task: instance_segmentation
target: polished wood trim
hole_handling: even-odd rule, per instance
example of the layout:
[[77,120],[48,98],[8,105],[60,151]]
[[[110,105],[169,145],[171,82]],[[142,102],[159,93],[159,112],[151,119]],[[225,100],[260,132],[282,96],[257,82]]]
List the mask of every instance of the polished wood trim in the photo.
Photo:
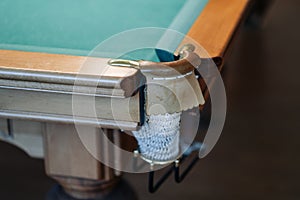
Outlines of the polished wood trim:
[[[77,56],[58,54],[53,54],[37,52],[29,52],[14,50],[0,50],[0,67],[2,68],[17,69],[28,70],[48,72],[65,73],[74,74],[79,72],[81,67],[84,63],[86,61],[86,57],[81,56]],[[100,63],[106,63],[109,59],[99,59]]]
[[[61,84],[62,90],[67,90],[62,87],[73,86],[75,81],[77,86],[88,86],[114,90],[119,89],[123,90],[123,94],[119,96],[127,97],[131,96],[137,89],[140,85],[142,73],[138,70],[131,68],[108,66],[107,61],[108,63],[109,58],[89,58],[81,56],[64,55],[60,54],[54,54],[8,50],[0,50],[0,78],[4,80],[10,80],[42,83],[42,87],[47,85],[44,83],[53,84]],[[39,88],[47,90],[49,88]],[[83,69],[82,66],[88,66]]]
[[220,65],[230,42],[244,15],[250,3],[250,0],[210,0],[207,5],[203,11],[199,16],[188,33],[186,38],[182,41],[182,45],[190,42],[190,38],[194,40],[204,48],[208,52],[205,52],[197,48],[196,51],[202,58],[213,58],[217,63],[217,65]]

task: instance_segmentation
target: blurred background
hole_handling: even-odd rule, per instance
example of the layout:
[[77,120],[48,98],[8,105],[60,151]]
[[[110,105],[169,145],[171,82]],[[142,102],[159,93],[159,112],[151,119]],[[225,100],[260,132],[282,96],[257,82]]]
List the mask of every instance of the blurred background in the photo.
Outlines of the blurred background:
[[[229,199],[244,200],[252,199],[275,200],[293,200],[300,199],[300,159],[298,147],[300,146],[300,65],[298,60],[300,51],[300,0],[277,0],[269,10],[260,29],[249,26],[243,27],[235,41],[231,52],[224,69],[224,79],[227,91],[228,103],[228,109],[226,122],[223,133],[218,143],[209,156],[199,162],[190,175],[180,184],[175,184],[171,178],[156,194],[149,194],[147,190],[147,175],[125,174],[125,178],[136,192],[140,200],[160,200],[168,198],[173,200],[182,199],[196,200],[200,199],[209,200],[225,200]],[[53,181],[45,175],[43,161],[30,158],[25,153],[13,146],[0,141],[0,199],[18,200],[23,199],[39,200],[44,199],[46,194],[53,185]]]

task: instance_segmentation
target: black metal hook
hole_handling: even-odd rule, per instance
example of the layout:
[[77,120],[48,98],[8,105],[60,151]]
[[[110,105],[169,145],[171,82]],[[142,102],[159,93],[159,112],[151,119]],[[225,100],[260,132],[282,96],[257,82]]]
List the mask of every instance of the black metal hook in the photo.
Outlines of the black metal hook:
[[170,177],[173,172],[173,167],[172,167],[156,182],[158,183],[154,184],[154,177],[155,171],[150,171],[149,174],[148,189],[150,193],[155,193],[168,178],[169,177]]
[[199,160],[198,154],[190,163],[187,167],[185,171],[180,174],[180,164],[182,164],[182,163],[185,159],[183,158],[180,163],[175,163],[174,170],[174,176],[175,180],[177,183],[181,183],[185,178],[188,174],[193,168]]
[[200,143],[195,143],[197,144],[192,145],[181,158],[180,160],[176,160],[173,164],[173,166],[156,182],[158,183],[154,183],[154,179],[155,171],[150,171],[149,174],[148,189],[150,193],[153,193],[157,191],[173,172],[174,170],[174,176],[175,182],[180,183],[181,183],[193,168],[199,160],[199,158],[197,154],[189,164],[185,170],[180,174],[180,165],[195,151],[199,151],[201,147],[202,146],[198,144]]

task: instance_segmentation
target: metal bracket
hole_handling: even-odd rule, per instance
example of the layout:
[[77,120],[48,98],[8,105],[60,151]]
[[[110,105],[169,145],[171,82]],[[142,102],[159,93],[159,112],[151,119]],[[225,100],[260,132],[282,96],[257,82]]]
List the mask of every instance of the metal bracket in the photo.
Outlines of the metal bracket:
[[148,181],[148,189],[150,193],[155,193],[163,184],[172,174],[174,171],[174,178],[176,183],[181,183],[197,163],[200,160],[197,154],[188,165],[186,169],[181,173],[180,172],[180,165],[182,165],[191,154],[195,151],[199,151],[201,147],[198,142],[197,144],[192,145],[186,153],[179,159],[175,161],[165,174],[161,176],[159,180],[155,183],[154,184],[155,171],[151,171],[149,172]]

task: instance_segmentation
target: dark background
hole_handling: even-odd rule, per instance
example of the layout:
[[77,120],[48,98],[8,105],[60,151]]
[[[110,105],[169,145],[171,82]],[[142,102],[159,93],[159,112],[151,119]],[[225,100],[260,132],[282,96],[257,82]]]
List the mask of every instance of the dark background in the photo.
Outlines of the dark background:
[[[224,77],[228,99],[228,107],[227,118],[223,133],[217,145],[209,156],[199,162],[197,166],[181,185],[175,184],[171,179],[154,195],[147,192],[147,175],[126,174],[125,178],[135,190],[141,200],[159,199],[185,199],[194,200],[198,199],[213,200],[237,199],[246,200],[260,199],[267,200],[292,200],[300,199],[300,159],[298,148],[300,144],[300,80],[299,76],[300,72],[299,56],[300,50],[300,0],[277,0],[269,11],[261,28],[244,27],[234,42],[234,46],[225,66]],[[44,199],[46,193],[55,183],[45,175],[43,161],[30,158],[20,150],[1,141],[0,146],[0,199],[18,200],[23,199],[39,200]]]

